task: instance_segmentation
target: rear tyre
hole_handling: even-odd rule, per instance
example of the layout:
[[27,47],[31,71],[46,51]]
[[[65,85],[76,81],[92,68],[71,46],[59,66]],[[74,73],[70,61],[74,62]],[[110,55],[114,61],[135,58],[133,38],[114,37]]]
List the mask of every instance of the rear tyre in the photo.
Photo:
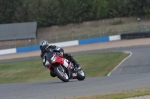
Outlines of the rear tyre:
[[69,80],[69,78],[66,72],[65,71],[65,70],[61,65],[56,67],[55,66],[54,71],[58,78],[64,82],[68,82]]
[[78,71],[77,74],[77,78],[80,82],[81,81],[85,79],[85,74],[83,70],[82,69]]

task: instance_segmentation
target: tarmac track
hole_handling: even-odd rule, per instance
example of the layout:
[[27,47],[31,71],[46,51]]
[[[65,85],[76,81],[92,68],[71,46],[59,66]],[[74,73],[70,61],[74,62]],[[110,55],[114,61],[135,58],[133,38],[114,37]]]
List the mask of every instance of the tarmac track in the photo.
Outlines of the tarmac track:
[[[148,87],[150,86],[149,82],[150,82],[149,76],[150,77],[150,50],[150,46],[137,46],[139,47],[134,47],[120,48],[104,50],[98,50],[75,53],[71,53],[74,55],[88,54],[92,53],[107,52],[115,52],[126,51],[130,51],[132,52],[132,56],[130,57],[125,61],[116,69],[112,72],[110,76],[104,77],[86,78],[84,81],[70,80],[70,82],[66,83],[61,82],[60,80],[44,82],[29,83],[11,84],[1,84],[0,87],[0,99],[50,99],[62,99],[68,97],[78,96],[96,94],[110,92],[118,91],[122,90],[126,90],[144,87]],[[34,59],[36,58],[31,58]]]

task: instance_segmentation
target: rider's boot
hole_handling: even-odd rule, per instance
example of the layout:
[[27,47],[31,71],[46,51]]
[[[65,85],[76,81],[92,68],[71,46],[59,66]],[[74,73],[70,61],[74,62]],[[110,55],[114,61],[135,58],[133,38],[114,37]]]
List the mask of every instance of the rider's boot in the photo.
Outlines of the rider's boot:
[[75,60],[72,62],[77,69],[78,70],[82,69],[81,68],[79,62],[78,64]]
[[76,62],[70,54],[65,54],[65,58],[66,58],[73,63],[77,70],[80,70],[81,68],[79,64],[79,63]]
[[74,64],[75,68],[75,69],[80,70],[81,69],[80,64],[73,59],[73,57],[71,57],[71,62]]

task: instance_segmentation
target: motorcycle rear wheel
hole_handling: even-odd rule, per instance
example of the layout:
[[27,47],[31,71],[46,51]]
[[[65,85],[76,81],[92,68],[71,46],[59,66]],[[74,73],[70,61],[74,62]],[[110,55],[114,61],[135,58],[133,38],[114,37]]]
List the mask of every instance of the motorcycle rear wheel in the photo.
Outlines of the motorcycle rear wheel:
[[68,82],[69,80],[69,78],[63,67],[61,65],[56,67],[55,66],[54,71],[58,78],[64,82]]
[[77,74],[77,78],[80,82],[81,81],[85,79],[85,74],[83,70],[82,69],[78,71]]

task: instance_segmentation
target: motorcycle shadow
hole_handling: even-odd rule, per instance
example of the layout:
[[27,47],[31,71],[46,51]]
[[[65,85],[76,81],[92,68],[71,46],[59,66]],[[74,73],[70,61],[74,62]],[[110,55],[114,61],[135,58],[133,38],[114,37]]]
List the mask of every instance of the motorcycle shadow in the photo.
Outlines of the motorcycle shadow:
[[74,82],[80,82],[77,80],[71,80],[68,82],[64,82],[56,80],[56,81],[44,82],[41,83],[44,84],[62,84]]

